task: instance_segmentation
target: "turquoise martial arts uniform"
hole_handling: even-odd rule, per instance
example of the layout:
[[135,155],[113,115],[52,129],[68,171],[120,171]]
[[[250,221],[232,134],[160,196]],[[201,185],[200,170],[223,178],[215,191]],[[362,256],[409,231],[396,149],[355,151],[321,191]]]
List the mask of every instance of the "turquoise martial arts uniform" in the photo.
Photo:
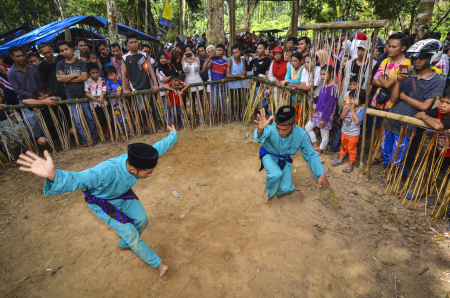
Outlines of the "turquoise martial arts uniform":
[[[114,219],[104,212],[101,207],[95,204],[88,204],[95,215],[102,219],[122,237],[119,243],[120,247],[125,248],[130,248],[144,261],[155,268],[161,263],[161,259],[153,252],[139,236],[148,224],[148,217],[142,203],[138,200],[133,200],[115,199],[127,193],[136,183],[138,179],[127,171],[126,164],[128,158],[128,154],[124,154],[104,161],[94,167],[80,172],[64,171],[56,168],[56,174],[54,182],[47,179],[44,188],[44,195],[57,195],[77,190],[88,189],[91,195],[100,199],[104,199],[130,218],[134,220],[134,224],[130,223],[122,223]],[[157,150],[160,158],[168,149],[170,149],[177,140],[177,132],[170,132],[168,136],[152,146]]]
[[310,168],[316,178],[325,173],[318,155],[312,146],[307,132],[302,128],[295,125],[290,135],[284,138],[281,137],[276,128],[276,123],[273,123],[265,127],[262,136],[258,138],[257,128],[254,132],[254,138],[255,142],[261,143],[268,153],[262,159],[262,163],[266,171],[266,190],[269,194],[269,198],[272,198],[275,194],[279,197],[285,194],[289,194],[293,192],[295,187],[291,184],[291,174],[292,164],[287,161],[282,171],[278,163],[279,158],[272,155],[275,155],[283,157],[287,157],[295,154],[300,149],[303,156]]

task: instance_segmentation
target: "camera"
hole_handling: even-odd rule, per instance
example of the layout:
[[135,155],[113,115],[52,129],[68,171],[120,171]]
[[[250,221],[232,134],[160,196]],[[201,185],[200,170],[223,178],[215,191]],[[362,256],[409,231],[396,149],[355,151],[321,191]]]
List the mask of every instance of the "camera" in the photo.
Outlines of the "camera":
[[291,46],[293,47],[289,47],[289,51],[296,51],[299,49],[297,47]]
[[186,53],[185,56],[187,57],[191,57],[192,55],[192,53]]
[[255,53],[254,49],[250,46],[249,45],[245,45],[243,49],[243,53],[246,54]]
[[213,60],[221,60],[221,57],[217,56],[214,56],[210,59]]

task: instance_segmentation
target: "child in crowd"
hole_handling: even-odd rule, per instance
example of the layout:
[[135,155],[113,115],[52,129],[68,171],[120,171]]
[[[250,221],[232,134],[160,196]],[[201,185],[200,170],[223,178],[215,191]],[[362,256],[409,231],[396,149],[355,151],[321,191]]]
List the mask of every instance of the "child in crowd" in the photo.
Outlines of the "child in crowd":
[[[67,105],[60,105],[61,109],[62,110],[58,110],[57,103],[60,99],[56,96],[52,96],[48,90],[43,88],[38,88],[34,93],[35,99],[27,99],[23,100],[23,103],[30,106],[28,109],[35,112],[40,111],[43,119],[50,135],[45,135],[42,131],[42,135],[35,135],[38,145],[42,147],[49,145],[47,137],[51,137],[51,138],[56,145],[59,139],[58,132],[54,122],[51,114],[50,109],[52,109],[54,114],[58,119],[60,123],[67,123],[67,129],[69,129],[70,135],[73,135],[72,124],[70,120],[70,114]],[[32,107],[38,105],[44,105],[48,107]],[[41,127],[43,124],[41,122]]]
[[358,81],[357,77],[352,77],[349,82],[347,91],[347,95],[343,97],[343,100],[339,103],[337,124],[337,128],[334,135],[330,149],[330,151],[334,153],[334,157],[337,158],[339,157],[339,147],[341,140],[341,136],[342,122],[340,118],[341,112],[350,102],[350,98],[349,94],[358,87]]
[[[442,132],[438,134],[438,146],[436,154],[437,154],[436,159],[440,154],[444,154],[444,160],[441,167],[441,172],[445,173],[450,165],[450,146],[445,153],[441,153],[448,139],[449,138],[447,134],[450,133],[450,88],[444,89],[442,97],[440,99],[438,106],[428,111],[424,112],[420,112],[416,114],[415,118],[422,120],[427,124],[433,128],[434,130]],[[428,198],[428,202],[436,202],[436,198]],[[408,194],[408,197],[411,198],[412,194]],[[447,185],[445,185],[443,189],[447,189]],[[441,197],[439,201],[442,201],[442,197]],[[440,195],[443,196],[444,192]]]
[[34,67],[37,68],[37,66],[41,63],[42,59],[40,55],[36,53],[32,52],[31,52],[26,55],[26,58],[29,65]]
[[[336,102],[338,95],[338,91],[333,81],[334,71],[334,66],[323,66],[320,73],[322,81],[324,82],[324,86],[320,91],[317,101],[316,109],[314,115],[306,125],[305,128],[309,135],[313,146],[316,151],[320,156],[325,155],[323,151],[327,146],[329,138],[329,134],[332,127],[333,118],[336,106]],[[317,144],[317,138],[314,129],[316,127],[320,128],[322,140],[320,147]]]
[[[172,118],[174,114],[176,121],[176,129],[178,129],[182,124],[181,102],[184,95],[184,91],[189,88],[190,84],[181,81],[180,76],[177,72],[173,72],[171,76],[170,81],[166,86],[167,91],[168,90],[170,106],[171,106],[171,113],[169,113],[168,125],[172,125]],[[183,89],[173,89],[174,86],[183,86]]]
[[113,113],[116,118],[121,130],[125,134],[124,116],[125,110],[124,105],[120,106],[119,101],[123,90],[121,80],[118,79],[118,74],[116,68],[112,65],[108,65],[105,70],[108,80],[106,83],[106,90],[109,95],[116,95],[112,98],[109,99],[112,105]]
[[98,65],[99,67],[99,77],[103,79],[104,80],[106,79],[105,75],[101,67],[100,66],[98,56],[96,52],[91,51],[86,53],[86,62],[87,64],[92,63],[94,63]]
[[342,171],[345,173],[351,173],[353,170],[353,165],[356,160],[357,152],[357,146],[358,146],[361,127],[364,117],[364,108],[363,106],[365,102],[366,92],[362,88],[359,92],[358,98],[356,98],[357,90],[355,89],[349,93],[350,101],[343,110],[339,118],[342,122],[342,128],[341,141],[342,141],[339,159],[338,161],[333,161],[332,166],[342,165],[344,159],[347,154],[349,155],[349,166]]
[[100,77],[100,70],[99,66],[95,63],[87,63],[87,68],[89,77],[87,81],[85,81],[85,87],[86,97],[93,100],[93,104],[97,118],[99,123],[102,128],[103,133],[107,139],[110,139],[110,133],[107,125],[107,121],[105,113],[101,105],[107,104],[105,102],[104,96],[107,95],[106,88],[106,83],[104,79]]

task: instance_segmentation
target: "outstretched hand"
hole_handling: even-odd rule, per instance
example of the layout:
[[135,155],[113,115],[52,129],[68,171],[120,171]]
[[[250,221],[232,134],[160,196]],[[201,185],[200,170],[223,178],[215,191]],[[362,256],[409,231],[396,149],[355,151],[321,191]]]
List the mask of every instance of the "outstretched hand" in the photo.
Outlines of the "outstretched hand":
[[258,120],[254,120],[254,121],[257,125],[258,130],[264,130],[264,129],[270,122],[273,118],[273,116],[270,116],[267,120],[266,117],[266,113],[264,108],[262,109],[261,109],[259,114],[257,116]]
[[22,165],[19,169],[23,171],[31,172],[36,175],[42,177],[46,178],[52,181],[54,181],[56,174],[53,161],[48,151],[44,150],[44,155],[46,159],[40,157],[31,151],[27,151],[26,154],[20,154],[19,158],[17,161],[18,164]]

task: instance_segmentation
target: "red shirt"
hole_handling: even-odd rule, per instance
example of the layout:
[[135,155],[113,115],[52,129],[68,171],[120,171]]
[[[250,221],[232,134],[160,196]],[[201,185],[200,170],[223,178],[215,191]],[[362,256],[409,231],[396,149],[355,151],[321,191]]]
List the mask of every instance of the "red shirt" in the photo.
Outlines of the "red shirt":
[[242,45],[243,46],[248,45],[252,47],[253,48],[254,48],[254,44],[252,40],[251,39],[247,40],[246,38],[239,38],[239,40]]
[[[169,102],[171,106],[181,106],[180,97],[175,91],[168,91],[169,97]],[[172,87],[174,86],[173,82],[169,82],[166,86]],[[182,86],[185,86],[186,83],[181,81],[178,83]],[[185,93],[184,91],[182,94],[182,98],[185,94]],[[180,89],[176,89],[177,91]]]

